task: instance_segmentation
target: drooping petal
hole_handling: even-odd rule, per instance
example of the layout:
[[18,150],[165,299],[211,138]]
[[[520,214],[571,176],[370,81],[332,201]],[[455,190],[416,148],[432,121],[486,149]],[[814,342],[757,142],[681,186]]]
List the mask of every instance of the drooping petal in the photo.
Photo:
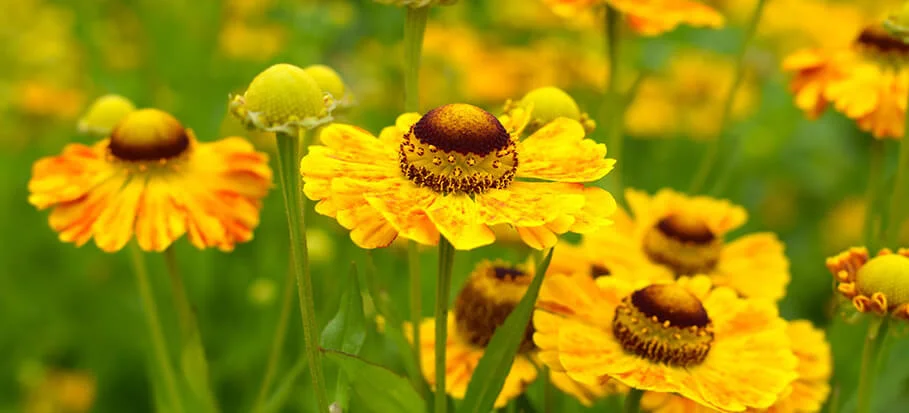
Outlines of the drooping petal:
[[446,237],[455,249],[467,250],[490,244],[495,241],[494,233],[483,222],[476,203],[466,195],[449,195],[439,197],[425,212],[436,226],[441,234]]
[[29,194],[29,202],[41,210],[54,205],[76,200],[90,191],[94,187],[111,176],[115,171],[104,161],[105,151],[105,141],[91,147],[80,144],[71,144],[66,146],[61,155],[43,158],[35,163],[32,170],[32,176],[28,184]]
[[566,118],[560,118],[551,122],[520,143],[518,149],[520,160],[516,176],[564,182],[589,182],[598,180],[607,174],[613,167],[615,160],[605,158],[606,146],[585,138],[585,132],[582,125],[576,121]]
[[530,227],[544,225],[555,220],[561,216],[574,213],[583,207],[585,199],[583,195],[563,190],[571,186],[548,183],[513,182],[508,188],[499,190],[492,190],[485,193],[476,195],[476,202],[481,219],[488,225],[505,224]]
[[780,299],[784,296],[790,279],[789,268],[789,263],[784,251],[784,246],[774,233],[757,233],[747,235],[739,238],[725,246],[722,251],[716,269],[711,275],[716,285],[729,286],[746,297],[769,299],[775,301]]
[[137,215],[139,202],[144,193],[145,181],[140,177],[133,177],[111,198],[92,226],[92,232],[96,245],[105,252],[114,252],[123,248],[131,238],[133,234],[134,224]]

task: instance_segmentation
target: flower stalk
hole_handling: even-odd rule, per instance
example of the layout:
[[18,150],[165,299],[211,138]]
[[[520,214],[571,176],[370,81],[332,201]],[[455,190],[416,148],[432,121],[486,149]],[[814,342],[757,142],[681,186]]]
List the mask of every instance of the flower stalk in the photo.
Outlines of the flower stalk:
[[304,225],[304,201],[298,174],[301,157],[301,147],[300,142],[307,131],[301,128],[299,137],[281,133],[276,134],[278,149],[279,179],[282,191],[288,220],[293,266],[297,282],[299,303],[300,307],[306,356],[310,367],[309,369],[319,412],[329,412],[329,405],[319,349],[320,331],[315,316],[312,282],[310,272]]
[[623,413],[640,413],[640,405],[644,392],[643,390],[632,388],[626,396],[624,402]]
[[150,284],[146,265],[143,253],[137,244],[131,243],[130,247],[131,261],[136,279],[140,297],[143,305],[155,360],[162,377],[165,392],[170,400],[173,411],[180,413],[184,411],[182,397],[178,388],[176,374],[172,364],[158,313],[158,308]]
[[[879,192],[884,171],[885,153],[884,143],[878,139],[873,139],[870,147],[868,180],[866,190],[866,209],[863,228],[863,238],[867,247],[873,251],[879,249],[880,212],[878,205]],[[899,190],[895,188],[894,197],[896,197]],[[891,210],[891,214],[900,212]]]
[[870,323],[864,345],[863,351],[858,390],[858,396],[857,413],[867,413],[871,412],[871,405],[874,383],[877,373],[878,360],[885,340],[887,336],[888,322],[888,318],[874,318]]
[[[623,123],[623,115],[626,102],[619,90],[618,84],[619,80],[620,50],[620,13],[611,6],[606,6],[604,25],[604,32],[606,40],[607,74],[606,87],[601,110],[601,126],[606,131],[605,141],[613,158],[622,159],[622,152],[624,144]],[[623,198],[621,165],[617,164],[611,175],[614,182],[614,189],[612,193],[619,198]]]
[[446,386],[446,354],[448,307],[455,250],[450,242],[442,235],[439,242],[438,281],[436,293],[435,324],[435,398],[434,409],[435,413],[445,413],[447,409]]
[[748,49],[754,38],[765,8],[766,0],[758,0],[757,4],[746,29],[745,37],[738,50],[736,60],[732,84],[730,86],[725,97],[722,109],[719,131],[719,135],[709,143],[705,154],[700,163],[692,181],[688,193],[695,194],[704,190],[708,177],[716,165],[723,139],[729,135],[727,129],[729,124],[736,95],[743,81],[746,67],[745,58]]

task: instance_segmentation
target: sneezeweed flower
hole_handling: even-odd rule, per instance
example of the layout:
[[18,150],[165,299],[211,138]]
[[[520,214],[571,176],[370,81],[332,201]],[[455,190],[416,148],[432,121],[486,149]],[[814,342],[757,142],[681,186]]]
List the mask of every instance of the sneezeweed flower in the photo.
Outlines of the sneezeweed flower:
[[520,134],[522,126],[525,132],[531,134],[543,126],[560,117],[564,117],[577,121],[583,125],[586,133],[592,132],[595,127],[595,123],[587,113],[582,113],[578,105],[570,95],[556,87],[549,86],[535,89],[529,92],[519,101],[507,100],[504,106],[504,114],[500,119],[505,127],[511,132]]
[[[615,209],[615,201],[609,193],[599,188],[585,187],[583,183],[599,179],[611,170],[615,160],[605,159],[606,147],[584,138],[584,130],[578,122],[564,118],[557,119],[519,143],[495,117],[482,109],[466,104],[450,104],[433,109],[424,115],[406,114],[399,117],[395,127],[385,128],[378,139],[355,126],[332,124],[321,132],[322,146],[311,146],[301,165],[305,195],[318,202],[315,211],[337,219],[340,224],[351,231],[351,238],[360,248],[386,247],[399,235],[425,245],[436,245],[441,234],[457,249],[473,249],[496,241],[490,226],[505,224],[513,226],[527,245],[541,250],[556,244],[557,235],[567,232],[587,233],[610,224],[608,217]],[[539,180],[530,183],[519,178]]]
[[909,249],[901,249],[894,253],[888,249],[881,249],[873,259],[865,247],[857,247],[848,250],[827,259],[826,264],[837,283],[837,290],[845,297],[850,300],[859,312],[871,312],[881,316],[891,316],[909,320],[909,288],[904,281],[909,279]]
[[79,132],[101,136],[109,136],[114,126],[122,120],[127,115],[136,110],[135,105],[128,99],[122,96],[114,94],[109,94],[98,98],[90,105],[86,112],[79,121],[77,127]]
[[[476,367],[497,328],[501,326],[523,296],[534,275],[524,266],[516,266],[500,261],[482,261],[474,270],[455,300],[454,309],[448,316],[448,338],[446,344],[446,393],[456,399],[463,399]],[[529,323],[517,354],[494,407],[500,408],[522,393],[527,385],[537,378],[537,368],[532,360],[533,343],[532,338],[533,332],[532,327]],[[421,365],[424,376],[431,386],[435,386],[435,352],[434,319],[429,318],[421,322]],[[413,331],[409,325],[404,325],[404,332]]]
[[[820,411],[830,392],[829,382],[832,372],[832,359],[830,346],[823,331],[814,327],[808,320],[798,320],[789,322],[786,330],[794,353],[798,360],[796,370],[798,377],[789,388],[785,389],[774,404],[765,409],[747,409],[748,412],[783,413],[812,413]],[[641,402],[642,410],[654,413],[672,413],[676,412],[703,413],[717,412],[717,410],[701,405],[689,399],[677,395],[665,393],[648,392],[643,397]]]
[[338,109],[346,109],[354,105],[354,97],[339,74],[329,66],[319,64],[307,66],[303,70],[312,77],[323,91],[331,95]]
[[577,282],[587,277],[552,277],[547,279],[550,291],[559,292],[540,296],[534,316],[534,342],[540,349],[540,359],[554,370],[561,370],[580,383],[601,385],[612,379],[635,389],[678,394],[712,408],[727,411],[769,407],[796,377],[796,358],[791,351],[785,323],[778,315],[775,306],[767,300],[741,299],[732,288],[713,287],[708,277],[698,276],[661,284],[633,283],[610,277],[609,282],[593,286]]
[[[628,107],[624,119],[626,129],[630,135],[643,138],[686,136],[695,140],[715,139],[720,132],[722,113],[727,97],[727,90],[735,75],[735,63],[732,59],[717,54],[699,51],[685,51],[670,61],[666,72],[645,77],[641,83],[633,100]],[[733,102],[731,118],[735,120],[747,117],[755,108],[759,90],[752,76],[746,74]]]
[[323,92],[318,83],[304,70],[291,64],[276,64],[266,69],[254,78],[244,94],[231,96],[229,106],[230,112],[248,127],[263,131],[284,133],[296,137],[302,128],[307,130],[332,121],[331,113],[335,106],[334,100],[330,94]]
[[669,189],[662,189],[652,196],[630,188],[625,194],[632,216],[620,210],[615,214],[615,225],[584,237],[588,248],[606,250],[630,245],[642,252],[650,262],[663,266],[677,276],[704,274],[710,277],[714,285],[730,287],[743,296],[776,300],[783,297],[790,278],[788,260],[784,253],[784,246],[773,233],[768,232],[749,234],[727,243],[725,237],[727,233],[742,226],[747,218],[747,212],[742,208],[727,201],[703,196],[690,197]]
[[572,18],[581,13],[588,12],[592,7],[607,5],[614,8],[627,16],[628,22],[633,29],[640,34],[650,36],[657,35],[670,31],[683,24],[698,27],[721,28],[724,24],[724,17],[716,10],[704,3],[693,0],[543,0],[546,4],[550,6],[555,13],[565,17]]
[[25,413],[45,413],[50,412],[83,413],[91,411],[96,399],[97,391],[97,382],[95,376],[89,372],[84,371],[53,368],[40,373],[37,383],[30,384],[21,411]]
[[186,129],[171,114],[155,109],[142,109],[130,113],[114,127],[109,137],[91,146],[72,144],[66,146],[61,155],[40,159],[34,165],[29,186],[29,202],[39,209],[53,208],[49,218],[50,227],[59,233],[59,240],[80,246],[93,238],[98,247],[107,252],[119,251],[134,235],[143,251],[162,251],[185,233],[197,249],[216,247],[225,251],[232,250],[236,243],[250,240],[259,221],[260,200],[265,196],[271,183],[271,173],[265,155],[254,151],[248,141],[235,137],[208,143],[198,142],[192,130]]
[[547,274],[585,274],[600,283],[611,277],[616,277],[631,281],[646,280],[652,282],[673,280],[676,276],[671,270],[661,265],[651,262],[641,249],[626,242],[616,242],[609,248],[602,248],[595,243],[586,242],[582,241],[579,245],[572,245],[566,242],[560,242],[554,250],[552,259]]
[[795,103],[810,118],[818,117],[830,104],[839,112],[854,120],[862,130],[869,132],[877,139],[889,138],[900,139],[903,135],[907,96],[909,92],[909,72],[906,68],[906,63],[909,58],[909,44],[900,38],[889,33],[879,23],[863,29],[850,47],[830,50],[814,49],[800,50],[787,57],[783,63],[783,69],[794,74],[790,87],[795,95]]

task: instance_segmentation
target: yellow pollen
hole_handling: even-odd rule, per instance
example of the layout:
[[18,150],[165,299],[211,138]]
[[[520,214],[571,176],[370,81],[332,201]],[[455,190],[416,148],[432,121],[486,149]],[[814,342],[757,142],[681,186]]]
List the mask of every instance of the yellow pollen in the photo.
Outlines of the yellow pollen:
[[112,155],[122,160],[133,161],[144,161],[168,159],[180,155],[189,147],[190,141],[189,135],[178,120],[171,115],[158,109],[142,109],[128,114],[113,128],[109,143],[109,149]]
[[517,168],[518,161],[515,142],[495,117],[482,109],[466,104],[450,104],[428,111],[406,134],[399,151],[400,167],[403,174],[417,185],[425,186],[439,193],[457,193],[474,194],[497,188],[506,188],[512,181]]
[[870,297],[875,293],[882,293],[887,299],[888,305],[892,308],[909,303],[909,258],[898,254],[886,254],[873,258],[862,266],[858,271],[856,277],[856,285],[862,294]]
[[653,362],[683,367],[691,367],[702,363],[708,355],[713,338],[713,328],[712,323],[700,301],[688,291],[674,284],[657,284],[637,291],[625,298],[616,310],[613,322],[613,333],[626,351]]

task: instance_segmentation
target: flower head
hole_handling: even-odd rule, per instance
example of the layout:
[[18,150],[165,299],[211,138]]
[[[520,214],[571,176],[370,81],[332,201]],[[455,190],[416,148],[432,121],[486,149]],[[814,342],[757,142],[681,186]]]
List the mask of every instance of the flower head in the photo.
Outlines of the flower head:
[[[565,117],[556,120],[519,143],[492,114],[467,104],[450,104],[433,109],[424,115],[406,114],[399,117],[396,126],[386,128],[378,139],[353,126],[332,124],[321,132],[322,146],[311,146],[301,165],[305,194],[318,202],[316,212],[336,218],[341,225],[351,230],[351,239],[362,248],[386,247],[399,235],[423,244],[435,245],[443,235],[458,249],[471,249],[492,243],[496,239],[489,226],[504,224],[513,226],[527,245],[540,249],[554,245],[558,235],[568,231],[586,233],[609,224],[608,217],[615,208],[615,201],[608,192],[598,188],[585,187],[583,183],[602,178],[612,167],[614,160],[604,158],[606,147],[584,138],[582,125]],[[538,179],[530,183],[520,178]]]
[[551,292],[544,296],[542,291],[533,320],[535,329],[534,341],[540,349],[540,358],[552,369],[562,371],[580,383],[601,385],[611,380],[642,390],[676,393],[718,410],[740,411],[750,407],[763,408],[770,406],[781,392],[796,378],[796,358],[790,349],[784,323],[773,304],[765,300],[740,299],[732,289],[722,287],[714,288],[707,277],[699,276],[662,284],[632,283],[616,278],[609,279],[607,283],[592,285],[587,277],[550,277],[543,286]]
[[[524,267],[511,265],[501,261],[484,261],[477,266],[456,298],[454,308],[448,319],[448,340],[446,344],[446,392],[456,399],[463,399],[475,368],[497,328],[501,326],[523,296],[534,275]],[[531,360],[530,353],[534,348],[532,338],[533,333],[532,326],[528,324],[525,334],[504,385],[495,403],[495,407],[503,407],[511,400],[523,393],[525,387],[537,378],[537,369]],[[424,376],[431,386],[435,386],[435,366],[434,352],[435,340],[433,332],[434,319],[425,319],[421,325],[421,365]],[[411,331],[406,325],[404,331]]]
[[335,70],[328,66],[318,64],[309,66],[303,69],[317,84],[323,91],[331,95],[332,99],[339,109],[348,108],[354,104],[354,99],[342,78]]
[[105,136],[109,135],[114,126],[128,114],[136,110],[135,105],[128,99],[122,96],[113,94],[109,94],[101,97],[93,102],[78,123],[78,130],[82,133],[89,133],[101,136]]
[[305,70],[291,64],[276,64],[266,69],[255,77],[244,94],[231,96],[229,106],[231,113],[249,127],[264,131],[279,132],[296,135],[299,129],[311,129],[332,120],[331,113],[335,105],[334,100],[330,94],[323,92],[318,83]]
[[266,195],[272,179],[266,155],[255,152],[245,140],[235,137],[211,143],[201,143],[171,115],[156,109],[141,109],[128,114],[114,127],[110,137],[90,146],[70,143],[60,155],[41,159],[35,163],[29,185],[29,202],[40,209],[53,208],[48,221],[61,240],[81,246],[93,238],[98,247],[107,252],[118,251],[135,235],[140,247],[148,251],[162,251],[185,233],[197,248],[217,247],[222,250],[231,250],[236,243],[250,240],[259,219],[260,199]]
[[701,196],[690,197],[668,189],[661,190],[652,196],[636,190],[628,189],[625,194],[632,216],[621,210],[615,215],[616,225],[585,236],[584,244],[595,250],[626,249],[630,247],[641,252],[651,263],[662,266],[676,276],[704,274],[709,276],[715,286],[729,286],[743,296],[777,300],[783,297],[789,280],[789,264],[783,250],[784,246],[773,233],[759,233],[742,236],[727,243],[726,234],[744,224],[747,218],[746,210],[727,201]]
[[532,134],[541,127],[560,117],[568,118],[580,122],[584,127],[586,132],[590,133],[595,127],[595,123],[587,113],[582,113],[578,105],[572,97],[562,90],[556,87],[549,86],[535,89],[529,92],[520,100],[516,102],[510,100],[506,101],[504,109],[505,113],[501,122],[510,126],[508,130],[513,130],[520,134],[522,130]]
[[724,25],[724,17],[714,9],[702,2],[691,0],[544,0],[556,13],[563,16],[572,18],[594,6],[606,4],[625,14],[631,27],[640,34],[650,36],[657,35],[670,31],[683,24],[699,27],[719,28]]
[[[785,413],[811,413],[820,411],[830,391],[829,381],[832,371],[832,359],[830,346],[826,339],[823,331],[812,326],[811,322],[804,320],[790,321],[786,329],[793,352],[798,360],[796,370],[798,378],[780,394],[777,400],[767,409],[748,408],[746,412]],[[712,413],[716,410],[681,396],[667,393],[647,392],[641,401],[642,409],[654,413],[670,413],[682,411],[692,413]]]
[[883,249],[872,259],[866,247],[848,249],[837,256],[828,258],[826,264],[838,284],[837,289],[842,295],[851,300],[856,309],[861,312],[873,312],[880,315],[890,315],[909,320],[909,283],[905,283],[909,278],[909,249],[901,249],[894,253],[888,249]]
[[871,133],[876,138],[887,138],[900,139],[903,135],[906,106],[906,98],[909,93],[909,71],[904,68],[909,60],[909,44],[902,39],[889,33],[879,24],[864,28],[850,47],[830,50],[812,49],[795,52],[783,61],[783,69],[794,73],[790,86],[795,96],[795,104],[810,117],[817,117],[830,103],[838,111],[857,122],[861,129]]

